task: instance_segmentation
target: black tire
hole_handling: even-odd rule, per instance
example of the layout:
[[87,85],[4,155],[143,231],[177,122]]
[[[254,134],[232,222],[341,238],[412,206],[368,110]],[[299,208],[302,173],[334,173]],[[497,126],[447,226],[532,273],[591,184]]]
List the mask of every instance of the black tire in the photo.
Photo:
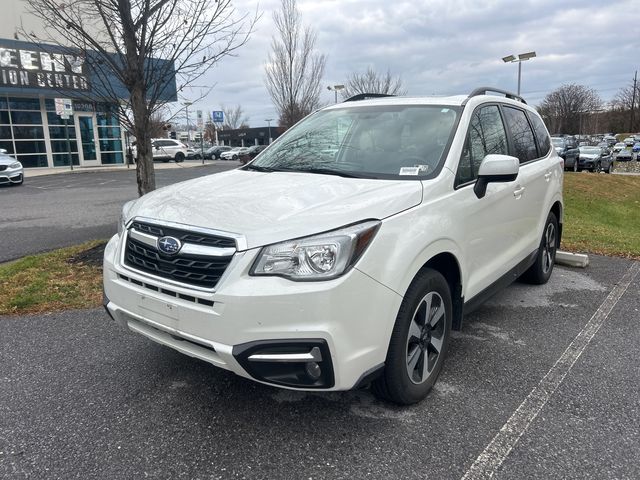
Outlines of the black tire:
[[599,173],[601,169],[601,165],[600,163],[596,163],[593,168],[592,171],[594,173]]
[[608,174],[611,174],[613,170],[613,166],[612,162],[610,162],[608,167],[607,168],[605,172]]
[[232,159],[235,160],[239,159],[238,158],[238,156],[237,155],[233,155]]
[[550,212],[545,223],[542,236],[534,263],[520,278],[523,282],[540,285],[547,283],[553,271],[558,244],[558,222],[554,213]]
[[181,152],[177,152],[175,156],[175,161],[176,163],[180,163],[184,161],[185,157],[185,155]]
[[425,398],[434,385],[441,370],[447,353],[452,321],[452,306],[450,288],[445,278],[437,271],[430,269],[423,269],[416,277],[411,284],[400,307],[390,341],[383,374],[372,383],[372,392],[380,398],[401,405],[415,404]]

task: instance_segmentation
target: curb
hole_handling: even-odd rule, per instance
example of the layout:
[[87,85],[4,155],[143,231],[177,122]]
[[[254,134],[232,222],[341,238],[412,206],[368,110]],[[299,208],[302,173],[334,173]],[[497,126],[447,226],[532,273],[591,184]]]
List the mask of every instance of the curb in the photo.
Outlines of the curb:
[[587,267],[589,263],[589,259],[588,255],[584,254],[579,254],[557,250],[556,253],[555,263],[558,264],[572,267],[576,267],[583,268]]

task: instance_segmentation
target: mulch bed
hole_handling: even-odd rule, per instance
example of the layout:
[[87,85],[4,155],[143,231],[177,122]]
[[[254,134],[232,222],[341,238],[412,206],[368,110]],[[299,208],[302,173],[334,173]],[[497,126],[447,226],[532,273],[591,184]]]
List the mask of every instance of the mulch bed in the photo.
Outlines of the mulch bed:
[[106,242],[86,250],[79,253],[73,256],[68,259],[68,263],[75,264],[81,263],[87,265],[102,267],[105,245],[106,247]]

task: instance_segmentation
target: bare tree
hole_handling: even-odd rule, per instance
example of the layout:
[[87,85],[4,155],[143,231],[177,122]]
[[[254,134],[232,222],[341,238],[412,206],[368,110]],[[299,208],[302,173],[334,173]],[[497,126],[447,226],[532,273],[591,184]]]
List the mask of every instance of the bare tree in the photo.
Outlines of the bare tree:
[[155,189],[150,129],[152,116],[175,91],[176,80],[178,91],[198,79],[220,60],[246,43],[255,23],[256,17],[238,16],[230,0],[26,0],[33,14],[43,20],[44,32],[26,32],[38,42],[50,42],[57,38],[64,38],[70,53],[84,58],[92,73],[92,88],[87,98],[117,106],[114,111],[125,128],[131,131],[137,139],[137,171],[138,193],[142,195]]
[[628,127],[629,133],[640,131],[640,82],[635,81],[631,81],[630,84],[619,90],[612,103],[614,108],[622,112],[622,116],[627,118],[626,126],[621,128],[621,130]]
[[341,93],[342,97],[346,99],[358,94],[365,93],[375,93],[393,95],[406,95],[407,91],[403,87],[403,83],[400,76],[394,77],[388,69],[386,74],[380,74],[368,66],[366,73],[352,73],[347,80],[344,88]]
[[225,107],[224,105],[220,105],[224,115],[224,122],[221,128],[223,130],[235,129],[244,128],[248,128],[249,117],[245,115],[241,106],[237,105],[234,107]]
[[303,26],[300,13],[297,7],[296,0],[281,0],[281,10],[274,13],[273,17],[277,32],[272,38],[271,46],[272,50],[268,57],[268,62],[265,68],[267,89],[279,113],[279,125],[287,128],[316,109],[320,106],[320,82],[324,73],[326,61],[326,56],[315,52],[315,46],[317,35],[313,29]]
[[538,109],[549,129],[553,133],[563,133],[572,134],[581,133],[582,127],[586,125],[585,120],[590,118],[596,112],[601,110],[603,103],[597,92],[593,89],[582,85],[572,84],[565,84],[545,96]]

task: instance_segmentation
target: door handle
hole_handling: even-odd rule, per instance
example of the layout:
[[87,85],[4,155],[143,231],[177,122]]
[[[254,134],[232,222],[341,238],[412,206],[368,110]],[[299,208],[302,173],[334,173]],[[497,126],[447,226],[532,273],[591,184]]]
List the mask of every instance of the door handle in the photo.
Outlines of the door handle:
[[549,181],[552,175],[552,172],[548,172],[546,173],[545,173],[544,177],[546,181]]
[[519,198],[525,190],[525,187],[520,187],[520,188],[515,189],[513,193],[516,198]]

